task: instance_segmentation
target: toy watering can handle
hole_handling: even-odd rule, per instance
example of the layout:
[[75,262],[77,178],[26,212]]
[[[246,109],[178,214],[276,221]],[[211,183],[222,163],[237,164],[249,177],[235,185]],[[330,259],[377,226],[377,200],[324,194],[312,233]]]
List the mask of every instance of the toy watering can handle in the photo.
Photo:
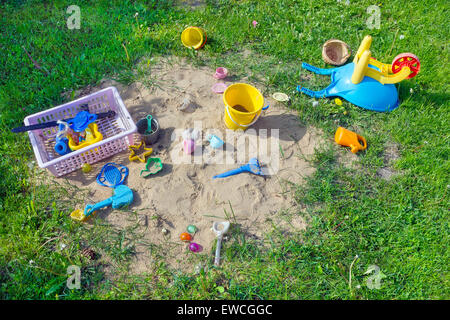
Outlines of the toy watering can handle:
[[[357,134],[356,135],[358,139],[358,144],[356,145],[350,145],[352,154],[353,153],[356,153],[360,150],[365,150],[367,148],[367,144],[365,138]],[[360,144],[359,141],[362,141],[363,145]]]
[[367,148],[367,144],[365,138],[357,134],[358,140],[362,141],[363,142],[362,149],[360,150],[365,150]]

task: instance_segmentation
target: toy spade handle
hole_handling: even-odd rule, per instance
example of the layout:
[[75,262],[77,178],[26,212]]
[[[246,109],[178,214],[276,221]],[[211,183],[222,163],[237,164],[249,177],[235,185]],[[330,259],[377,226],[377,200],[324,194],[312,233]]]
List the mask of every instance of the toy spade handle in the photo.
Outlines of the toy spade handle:
[[45,123],[37,124],[26,126],[19,127],[11,129],[11,132],[16,133],[24,132],[32,130],[42,129],[56,126],[58,125],[56,121],[51,121]]
[[245,171],[242,167],[238,167],[240,168],[233,169],[224,173],[220,174],[214,176],[213,179],[219,178],[223,178],[227,177],[244,172]]
[[93,205],[90,204],[86,205],[84,212],[85,216],[88,216],[94,212],[98,210],[108,206],[112,204],[112,197],[109,198],[104,200]]
[[114,116],[116,115],[116,112],[112,110],[109,110],[109,111],[96,114],[97,115],[97,119],[98,119]]
[[[26,126],[19,127],[11,129],[11,132],[16,133],[24,132],[32,130],[43,129],[58,126],[58,123],[55,121],[51,121],[49,122],[48,122]],[[115,111],[109,110],[111,111],[96,114],[98,119],[114,116],[116,114]],[[67,122],[72,119],[65,119],[61,121]]]
[[222,235],[218,236],[217,239],[216,249],[214,263],[215,266],[219,266],[220,264],[220,253],[221,249]]

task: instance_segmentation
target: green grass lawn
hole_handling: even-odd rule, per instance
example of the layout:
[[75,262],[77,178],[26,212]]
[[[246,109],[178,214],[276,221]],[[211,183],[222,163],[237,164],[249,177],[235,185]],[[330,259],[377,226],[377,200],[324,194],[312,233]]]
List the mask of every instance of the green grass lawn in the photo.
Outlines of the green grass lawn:
[[[0,298],[5,299],[123,299],[127,298],[176,299],[445,299],[449,298],[449,130],[449,23],[449,4],[444,1],[378,1],[381,11],[381,29],[367,29],[367,7],[376,3],[369,1],[312,1],[263,0],[243,1],[207,0],[205,5],[194,10],[166,1],[76,1],[81,9],[81,29],[69,30],[66,25],[68,1],[57,0],[52,2],[30,1],[1,2],[0,7],[0,173]],[[186,57],[195,65],[224,66],[265,88],[265,95],[281,90],[292,96],[291,108],[298,110],[302,122],[323,129],[329,143],[318,150],[311,160],[318,170],[305,184],[297,186],[296,200],[305,206],[310,217],[308,229],[297,236],[285,237],[275,228],[265,237],[265,246],[245,236],[236,224],[230,240],[224,243],[224,263],[219,269],[211,268],[211,252],[208,268],[196,274],[182,274],[161,264],[154,273],[130,277],[126,271],[138,237],[132,229],[117,230],[99,220],[91,230],[73,223],[68,214],[76,201],[59,201],[69,197],[82,198],[82,193],[66,183],[39,183],[45,176],[37,170],[27,134],[11,134],[10,129],[21,124],[24,117],[70,100],[74,92],[105,77],[129,83],[147,76],[146,72],[137,72],[136,63],[155,57],[172,55]],[[307,73],[299,67],[302,61],[326,68],[321,58],[321,45],[332,37],[348,42],[355,52],[363,36],[373,35],[372,56],[388,64],[399,53],[412,52],[420,58],[422,69],[418,76],[399,85],[401,106],[391,113],[374,113],[344,102],[342,108],[323,98],[314,108],[309,97],[293,93],[299,81],[312,88],[320,88],[328,80],[317,75],[305,81]],[[367,139],[369,148],[359,153],[355,170],[338,160],[348,151],[334,145],[332,138],[338,125],[355,129]],[[182,30],[189,25],[202,26],[208,32],[208,41],[203,50],[195,52],[185,49],[178,38]],[[74,264],[82,266],[82,286],[80,290],[66,289],[66,268]],[[365,274],[370,265],[377,265],[385,276],[379,289],[371,289],[365,284],[373,274]],[[79,251],[87,246],[106,252],[107,257],[100,262],[88,260]],[[384,180],[379,173],[384,168],[395,175]],[[25,52],[24,48],[39,65],[37,69]],[[255,29],[251,23],[254,19],[259,23]]]

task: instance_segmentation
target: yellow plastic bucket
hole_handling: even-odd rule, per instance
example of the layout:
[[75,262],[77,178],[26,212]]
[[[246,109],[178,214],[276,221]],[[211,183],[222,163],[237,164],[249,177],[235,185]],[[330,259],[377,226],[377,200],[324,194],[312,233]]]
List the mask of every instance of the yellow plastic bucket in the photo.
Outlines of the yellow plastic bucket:
[[181,40],[184,46],[190,48],[199,49],[203,47],[206,42],[207,38],[206,33],[202,28],[196,27],[188,27],[182,32],[181,36]]
[[263,108],[264,104],[264,97],[256,88],[248,84],[242,83],[237,83],[229,86],[223,93],[223,100],[225,107],[224,118],[225,124],[229,129],[234,130],[240,129],[245,130],[256,122],[261,114],[261,111],[268,108]]

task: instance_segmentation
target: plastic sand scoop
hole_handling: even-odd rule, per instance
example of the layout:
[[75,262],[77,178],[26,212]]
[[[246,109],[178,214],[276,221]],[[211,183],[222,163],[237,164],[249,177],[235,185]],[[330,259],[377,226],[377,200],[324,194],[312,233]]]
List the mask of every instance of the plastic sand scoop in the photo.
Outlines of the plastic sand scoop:
[[128,187],[124,185],[120,185],[114,188],[114,192],[113,196],[107,199],[97,203],[93,205],[89,204],[85,206],[84,215],[87,216],[98,210],[111,205],[113,209],[121,208],[132,203],[134,199],[132,190]]
[[152,127],[152,117],[153,119],[152,115],[147,115],[146,119],[147,121],[147,128],[145,132],[145,134],[151,134],[153,132]]
[[221,244],[223,237],[223,235],[227,233],[230,226],[230,222],[226,221],[227,222],[215,222],[213,223],[212,232],[213,230],[216,235],[217,239],[217,241],[214,264],[217,266],[221,265],[220,264],[220,258]]
[[218,175],[214,175],[213,179],[219,178],[223,178],[238,174],[245,172],[254,173],[252,174],[263,176],[265,175],[262,172],[261,166],[259,160],[256,158],[251,158],[248,163],[240,167]]
[[[302,68],[321,75],[331,75],[331,84],[325,89],[318,91],[314,91],[297,85],[297,91],[304,93],[314,98],[333,97],[340,97],[360,107],[370,110],[381,112],[391,111],[399,106],[398,93],[394,84],[383,84],[371,77],[365,76],[360,83],[356,84],[352,83],[351,79],[356,65],[352,62],[341,67],[328,69],[323,69],[315,67],[306,63],[302,63]],[[377,67],[370,66],[372,69]]]
[[103,167],[97,177],[97,183],[103,186],[114,188],[122,184],[128,175],[129,170],[126,166],[120,165],[113,163],[106,163]]

